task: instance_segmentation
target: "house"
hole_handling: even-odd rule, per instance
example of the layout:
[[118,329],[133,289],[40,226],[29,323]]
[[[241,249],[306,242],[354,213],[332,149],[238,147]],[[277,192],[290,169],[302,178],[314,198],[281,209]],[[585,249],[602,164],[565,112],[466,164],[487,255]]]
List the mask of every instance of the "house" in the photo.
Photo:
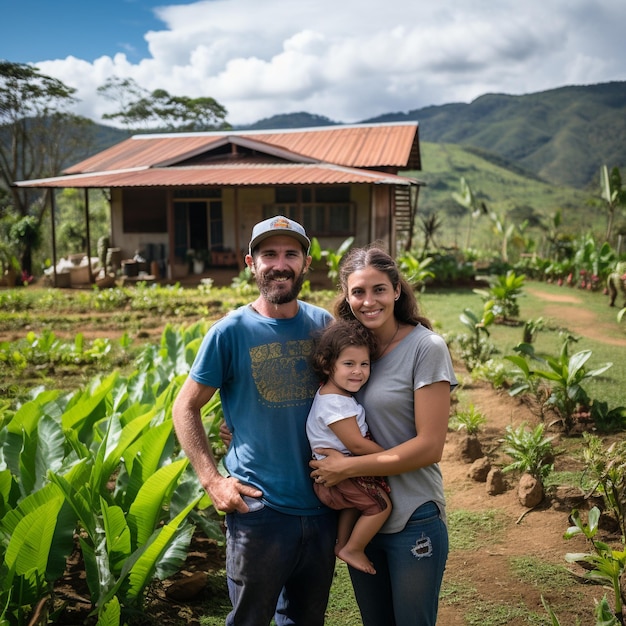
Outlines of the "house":
[[[139,251],[150,261],[159,261],[168,278],[175,278],[188,271],[188,250],[204,251],[211,266],[232,266],[241,269],[252,226],[261,219],[282,213],[302,223],[311,237],[316,237],[322,248],[336,248],[351,235],[359,246],[379,239],[394,253],[410,246],[421,181],[398,173],[421,169],[417,122],[403,123],[365,124],[286,130],[203,132],[197,133],[138,134],[65,170],[63,176],[15,183],[20,186],[44,188],[109,188],[111,205],[110,245],[126,260]],[[54,212],[54,193],[50,196]]]

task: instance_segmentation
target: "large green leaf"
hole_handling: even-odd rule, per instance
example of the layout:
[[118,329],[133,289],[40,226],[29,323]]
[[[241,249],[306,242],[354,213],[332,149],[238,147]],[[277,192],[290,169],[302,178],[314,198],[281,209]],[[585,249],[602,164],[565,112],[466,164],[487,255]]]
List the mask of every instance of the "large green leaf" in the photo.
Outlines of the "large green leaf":
[[89,482],[89,464],[85,458],[80,463],[73,467],[71,471],[64,476],[53,473],[50,474],[51,481],[61,489],[67,501],[74,511],[77,518],[89,536],[93,539],[96,533],[96,528],[95,517],[97,513],[92,506]]
[[37,429],[37,445],[35,457],[35,489],[41,488],[47,480],[47,474],[49,470],[57,471],[62,467],[65,456],[65,446],[66,440],[60,422],[44,414],[39,421]]
[[117,506],[109,506],[104,499],[101,499],[102,518],[103,520],[106,539],[106,548],[110,570],[115,574],[119,574],[125,561],[131,553],[131,537],[130,530],[126,522],[123,510]]
[[5,558],[8,567],[15,570],[18,575],[23,576],[27,574],[31,577],[33,570],[43,578],[46,572],[51,545],[56,525],[57,517],[63,503],[63,498],[59,496],[48,501],[22,518],[14,529],[6,551]]
[[133,536],[135,546],[141,546],[146,542],[156,527],[160,519],[163,504],[171,494],[177,481],[188,463],[188,459],[181,459],[161,468],[146,481],[138,493],[136,498],[130,507],[127,520]]
[[163,331],[161,338],[161,348],[160,352],[164,361],[169,363],[173,374],[177,375],[189,372],[189,365],[186,358],[186,348],[184,339],[181,331],[174,328],[172,325],[168,324]]
[[172,438],[173,422],[169,420],[149,430],[139,439],[127,448],[124,458],[126,469],[130,477],[123,500],[130,506],[142,486],[156,471],[162,463],[166,452],[168,448],[167,443]]
[[115,372],[93,389],[89,389],[75,397],[69,408],[63,413],[62,422],[64,430],[77,430],[81,436],[81,440],[90,440],[93,424],[104,416],[105,408],[104,399],[113,387],[119,374]]
[[111,600],[106,603],[98,615],[98,620],[95,626],[119,626],[121,617],[121,607],[118,599],[115,595]]
[[128,446],[134,442],[149,425],[154,415],[153,410],[135,419],[126,426],[120,429],[120,423],[118,417],[110,417],[108,425],[107,433],[96,456],[96,463],[93,474],[92,487],[98,486],[98,493],[102,493],[109,479],[118,466],[122,457]]
[[[150,582],[155,574],[157,565],[163,558],[171,544],[176,538],[181,526],[189,513],[196,505],[200,498],[199,496],[197,500],[193,501],[170,522],[155,532],[142,551],[139,557],[130,569],[129,579],[130,585],[126,595],[131,599],[138,598],[144,589]],[[169,553],[169,562],[168,571],[174,571],[181,566],[185,559],[186,553],[178,549]],[[187,531],[181,540],[188,544],[191,534]]]

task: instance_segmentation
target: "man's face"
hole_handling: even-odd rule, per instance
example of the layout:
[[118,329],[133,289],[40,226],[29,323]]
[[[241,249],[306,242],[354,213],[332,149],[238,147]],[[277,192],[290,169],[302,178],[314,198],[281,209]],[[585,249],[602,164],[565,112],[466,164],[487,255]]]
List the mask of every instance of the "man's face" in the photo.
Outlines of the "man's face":
[[311,262],[311,257],[306,256],[299,242],[290,236],[276,235],[262,241],[255,250],[252,257],[248,254],[246,261],[254,275],[262,297],[272,304],[284,304],[296,299],[301,289],[304,280],[304,276]]

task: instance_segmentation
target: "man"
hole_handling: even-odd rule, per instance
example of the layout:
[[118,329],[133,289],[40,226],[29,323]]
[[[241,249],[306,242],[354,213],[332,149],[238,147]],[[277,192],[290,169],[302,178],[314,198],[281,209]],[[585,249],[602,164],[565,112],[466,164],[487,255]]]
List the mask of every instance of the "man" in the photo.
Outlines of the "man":
[[[329,312],[297,299],[310,263],[310,242],[301,224],[280,215],[255,225],[245,260],[256,280],[260,294],[253,303],[234,311],[214,324],[205,337],[189,375],[173,406],[173,421],[180,442],[215,508],[226,513],[227,539],[226,574],[233,609],[226,620],[227,626],[267,626],[274,616],[277,625],[322,626],[335,563],[336,514],[322,506],[314,493],[309,473],[310,450],[304,426],[317,386],[309,361],[313,334],[332,320]],[[224,460],[229,476],[219,474],[201,422],[201,409],[219,389],[226,424],[233,436]]]

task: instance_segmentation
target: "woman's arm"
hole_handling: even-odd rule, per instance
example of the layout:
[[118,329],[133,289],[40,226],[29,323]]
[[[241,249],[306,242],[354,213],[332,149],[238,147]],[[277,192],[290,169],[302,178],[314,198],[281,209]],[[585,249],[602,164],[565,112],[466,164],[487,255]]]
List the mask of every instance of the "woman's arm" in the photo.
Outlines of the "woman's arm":
[[329,427],[332,431],[349,451],[353,455],[357,456],[375,453],[385,449],[372,440],[367,438],[362,435],[357,422],[356,415],[336,421],[330,424]]
[[[365,475],[386,476],[400,474],[437,463],[441,460],[447,432],[450,408],[450,384],[446,380],[422,387],[414,392],[414,411],[417,436],[391,448],[377,453],[354,457],[346,457],[336,454],[330,454],[324,459],[311,461],[309,465],[315,469],[311,474],[314,478],[320,476],[329,487],[347,478]],[[322,454],[329,454],[325,449],[318,452]]]

